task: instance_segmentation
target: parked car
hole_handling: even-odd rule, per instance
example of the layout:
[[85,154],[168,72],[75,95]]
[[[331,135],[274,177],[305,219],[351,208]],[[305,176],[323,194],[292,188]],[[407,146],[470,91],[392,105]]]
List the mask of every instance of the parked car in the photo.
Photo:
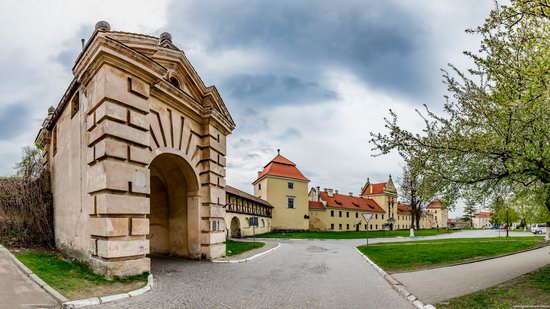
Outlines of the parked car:
[[494,230],[496,230],[500,229],[500,226],[496,224],[491,227],[490,228]]
[[547,224],[543,224],[545,223],[541,224],[535,224],[531,225],[531,232],[535,234],[544,234],[546,232]]

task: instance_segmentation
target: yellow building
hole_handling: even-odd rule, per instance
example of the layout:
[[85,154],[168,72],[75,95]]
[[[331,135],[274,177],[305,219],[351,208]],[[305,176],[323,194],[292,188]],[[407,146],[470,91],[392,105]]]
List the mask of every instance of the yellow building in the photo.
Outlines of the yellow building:
[[[339,194],[338,190],[328,189],[328,188],[321,192],[319,187],[310,189],[309,198],[309,229],[313,231],[354,231],[377,230],[382,230],[387,218],[385,212],[374,200],[366,198],[354,196],[350,193],[346,195]],[[367,224],[362,213],[372,213],[372,217]]]
[[[225,222],[227,238],[237,238],[251,236],[254,234],[261,234],[271,231],[271,222],[273,206],[266,201],[238,189],[228,185],[226,185],[226,207]],[[251,225],[252,217],[258,217],[258,223],[255,228]]]
[[258,178],[253,182],[254,190],[254,195],[266,201],[273,206],[272,223],[272,230],[309,230],[308,187],[309,180],[297,169],[296,164],[281,155],[278,150],[278,155],[266,165],[262,171],[258,173]]
[[361,189],[361,197],[362,197],[374,200],[385,212],[385,222],[382,223],[387,225],[390,230],[396,229],[395,224],[397,213],[397,191],[390,175],[387,182],[375,183],[370,183],[370,179],[367,177],[367,183]]
[[428,205],[426,210],[431,220],[430,225],[431,228],[448,228],[448,210],[443,208],[441,202],[438,198],[434,198]]

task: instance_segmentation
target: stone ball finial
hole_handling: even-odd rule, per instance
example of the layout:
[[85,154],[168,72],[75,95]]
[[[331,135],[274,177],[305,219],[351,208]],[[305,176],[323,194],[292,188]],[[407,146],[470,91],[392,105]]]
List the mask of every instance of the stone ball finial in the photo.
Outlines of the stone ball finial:
[[109,23],[105,21],[98,21],[95,26],[95,30],[100,31],[110,31],[111,28]]
[[51,105],[48,109],[48,114],[53,114],[55,112],[55,108],[52,106]]
[[172,42],[172,38],[171,34],[167,32],[163,32],[162,34],[161,32],[160,39],[161,43],[163,41],[167,41],[171,43]]

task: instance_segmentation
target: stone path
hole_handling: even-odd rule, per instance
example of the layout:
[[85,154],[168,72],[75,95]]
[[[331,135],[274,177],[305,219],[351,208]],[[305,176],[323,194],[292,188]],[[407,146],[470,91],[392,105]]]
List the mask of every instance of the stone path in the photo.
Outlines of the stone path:
[[271,253],[248,262],[236,264],[196,262],[170,258],[157,258],[152,260],[155,279],[155,289],[147,294],[124,301],[106,304],[104,308],[396,308],[413,308],[412,304],[398,294],[355,250],[353,242],[333,240],[317,241],[290,241],[281,241],[281,247]]
[[547,246],[539,249],[484,261],[460,265],[427,270],[396,274],[392,275],[399,281],[406,286],[408,290],[424,302],[434,304],[444,300],[460,296],[491,287],[510,280],[544,266],[550,264],[550,247]]
[[48,294],[34,282],[22,273],[13,262],[8,254],[8,250],[1,246],[0,247],[0,308],[58,308],[59,304]]

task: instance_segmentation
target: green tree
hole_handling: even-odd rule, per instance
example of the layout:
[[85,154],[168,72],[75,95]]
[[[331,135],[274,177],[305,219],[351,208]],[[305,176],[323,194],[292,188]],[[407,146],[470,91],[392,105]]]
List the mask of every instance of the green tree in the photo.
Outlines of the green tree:
[[474,218],[477,211],[475,204],[467,202],[465,205],[463,213],[462,221],[471,223],[470,224],[470,227],[474,228],[473,227],[473,218]]
[[547,0],[512,0],[510,5],[496,5],[482,26],[466,31],[482,36],[479,53],[464,52],[475,63],[475,67],[464,73],[451,64],[451,72],[444,71],[443,77],[450,94],[444,105],[444,115],[439,115],[425,107],[425,112],[417,111],[424,121],[425,126],[421,134],[408,131],[400,126],[396,114],[390,110],[391,119],[386,119],[387,134],[373,133],[371,141],[380,155],[397,149],[404,158],[423,158],[425,162],[424,177],[437,177],[440,193],[448,200],[455,200],[469,191],[495,198],[510,188],[517,194],[527,194],[532,196],[550,212],[550,94],[549,90],[550,78],[550,5]]

